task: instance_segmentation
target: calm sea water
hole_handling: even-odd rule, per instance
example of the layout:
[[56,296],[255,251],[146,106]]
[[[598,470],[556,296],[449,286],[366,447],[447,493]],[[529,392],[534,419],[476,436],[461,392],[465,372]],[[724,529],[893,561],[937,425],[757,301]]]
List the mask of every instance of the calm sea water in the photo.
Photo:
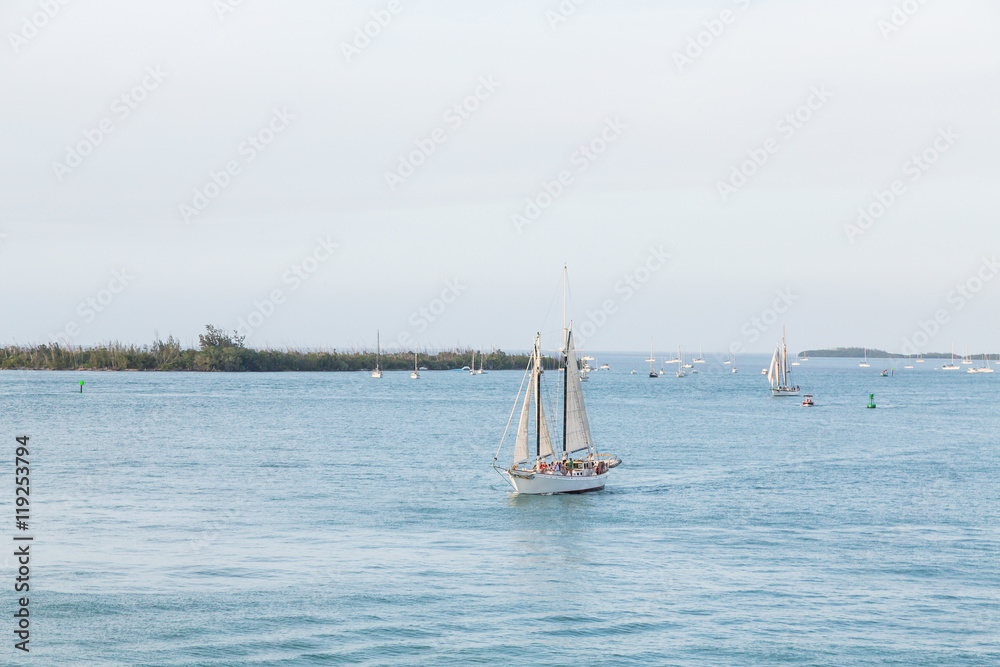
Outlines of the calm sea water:
[[[813,359],[795,368],[795,380],[816,397],[816,408],[769,396],[760,373],[765,358],[741,360],[737,376],[715,359],[690,378],[631,376],[632,357],[600,357],[614,366],[584,385],[594,434],[601,447],[625,460],[604,492],[576,496],[516,497],[490,466],[522,373],[424,373],[419,382],[395,372],[376,382],[365,374],[0,373],[0,420],[5,462],[12,464],[15,433],[32,435],[32,656],[37,664],[261,665],[342,664],[997,665],[1000,661],[1000,491],[1000,376],[934,371],[933,360],[887,379],[853,361]],[[0,654],[12,659],[13,591],[3,582]],[[0,498],[10,517],[14,482],[6,472]],[[13,558],[4,556],[2,578],[13,578]],[[864,409],[871,391],[880,407]]]

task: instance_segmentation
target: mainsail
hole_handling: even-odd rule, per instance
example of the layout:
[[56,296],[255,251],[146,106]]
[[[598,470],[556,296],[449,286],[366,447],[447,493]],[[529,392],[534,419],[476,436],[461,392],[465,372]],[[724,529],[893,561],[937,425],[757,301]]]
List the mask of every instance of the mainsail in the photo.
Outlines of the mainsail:
[[534,393],[534,385],[536,377],[533,372],[526,392],[523,406],[520,418],[516,437],[513,463],[516,465],[524,462],[529,459],[529,424],[531,401],[531,397]]
[[572,337],[571,329],[567,335],[566,362],[565,408],[565,423],[564,444],[566,452],[570,454],[580,451],[592,449],[592,439],[581,387],[580,377]]
[[554,456],[549,429],[545,416],[543,403],[540,399],[540,353],[537,348],[533,357],[530,382],[525,396],[519,421],[515,444],[513,464],[520,464],[530,459],[530,418],[532,405],[536,408],[536,432],[538,455],[543,458]]
[[776,348],[769,367],[767,375],[769,381],[772,388],[778,387],[780,384],[780,351],[780,343]]

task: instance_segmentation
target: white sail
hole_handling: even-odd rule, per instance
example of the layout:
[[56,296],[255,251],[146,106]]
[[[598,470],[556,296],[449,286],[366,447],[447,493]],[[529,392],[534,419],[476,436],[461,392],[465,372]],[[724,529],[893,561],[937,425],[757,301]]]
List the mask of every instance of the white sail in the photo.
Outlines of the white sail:
[[779,386],[780,382],[780,344],[776,349],[772,358],[767,374],[770,385],[773,388]]
[[571,331],[568,335],[566,359],[566,374],[567,380],[565,406],[566,413],[565,438],[566,451],[570,454],[584,450],[592,450],[592,438],[583,397]]
[[[550,434],[544,411],[543,401],[538,401],[538,414],[539,418],[536,427],[539,431],[540,435],[539,444],[539,456],[543,458],[551,456],[554,456]],[[540,380],[536,378],[536,383]]]
[[529,423],[531,402],[531,398],[534,392],[534,383],[537,376],[532,372],[532,377],[526,392],[523,406],[520,418],[516,437],[513,464],[517,465],[526,461],[529,459]]

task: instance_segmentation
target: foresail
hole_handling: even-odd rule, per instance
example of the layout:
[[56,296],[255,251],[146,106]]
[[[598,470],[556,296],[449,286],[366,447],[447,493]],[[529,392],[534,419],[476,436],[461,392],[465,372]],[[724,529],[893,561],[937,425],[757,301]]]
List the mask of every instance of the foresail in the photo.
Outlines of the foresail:
[[524,401],[519,422],[515,445],[513,464],[519,464],[529,460],[529,422],[531,402],[531,398],[534,393],[534,383],[537,376],[532,372],[532,378],[525,393]]
[[780,383],[780,371],[779,367],[780,361],[779,362],[780,347],[775,349],[775,351],[770,364],[767,375],[769,381],[772,388],[777,387]]
[[565,435],[567,452],[572,453],[584,450],[592,449],[592,439],[581,387],[580,377],[571,330],[568,336],[566,355],[566,430]]

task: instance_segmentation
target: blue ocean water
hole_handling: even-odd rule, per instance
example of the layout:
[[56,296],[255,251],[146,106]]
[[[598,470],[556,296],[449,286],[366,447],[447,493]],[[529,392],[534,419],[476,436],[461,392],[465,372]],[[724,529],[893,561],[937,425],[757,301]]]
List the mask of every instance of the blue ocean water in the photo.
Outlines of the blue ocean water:
[[[1000,376],[934,370],[934,360],[880,379],[881,361],[861,370],[856,361],[812,359],[793,369],[793,379],[816,397],[816,408],[770,397],[759,371],[767,359],[742,358],[736,376],[714,358],[689,378],[631,376],[632,356],[600,356],[613,370],[594,373],[584,388],[595,438],[604,450],[625,460],[603,492],[574,496],[518,497],[489,466],[514,402],[522,373],[425,372],[417,382],[400,371],[376,381],[364,373],[258,374],[7,372],[0,374],[0,421],[5,460],[12,466],[15,434],[32,435],[32,657],[38,664],[217,665],[381,664],[1000,665],[1000,571],[999,566]],[[2,632],[4,661],[13,661],[13,590],[4,582]],[[13,482],[8,474],[0,500],[12,518]],[[15,563],[6,555],[1,576],[11,582]],[[864,408],[873,391],[879,408]]]

